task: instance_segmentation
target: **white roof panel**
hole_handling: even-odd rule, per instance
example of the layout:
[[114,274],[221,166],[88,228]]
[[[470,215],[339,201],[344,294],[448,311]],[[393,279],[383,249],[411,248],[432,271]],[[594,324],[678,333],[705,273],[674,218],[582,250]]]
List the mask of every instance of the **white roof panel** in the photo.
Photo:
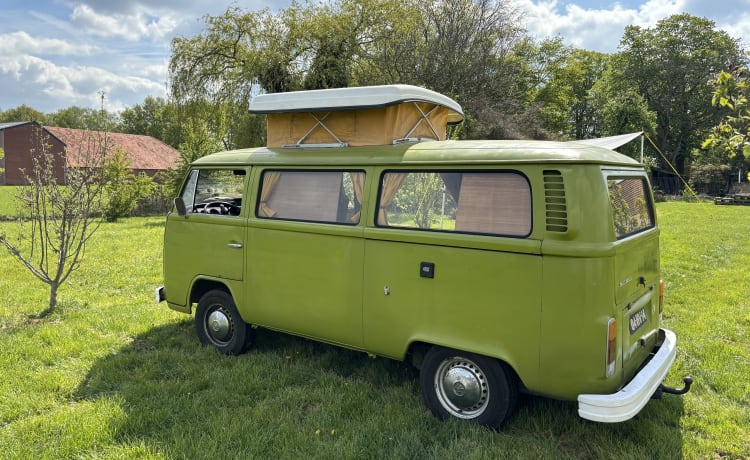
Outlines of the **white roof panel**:
[[249,112],[254,113],[270,114],[275,113],[350,110],[374,108],[380,108],[407,102],[423,102],[432,103],[449,109],[448,124],[456,124],[462,122],[464,117],[461,106],[452,99],[439,93],[420,87],[409,85],[384,85],[382,86],[372,86],[328,89],[266,94],[257,95],[250,103]]

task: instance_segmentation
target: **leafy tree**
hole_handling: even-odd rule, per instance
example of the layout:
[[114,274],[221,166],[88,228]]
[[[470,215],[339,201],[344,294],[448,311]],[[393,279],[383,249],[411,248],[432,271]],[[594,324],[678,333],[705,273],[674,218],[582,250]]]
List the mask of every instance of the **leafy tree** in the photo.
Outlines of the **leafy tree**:
[[51,126],[76,129],[92,130],[97,131],[110,129],[117,126],[118,122],[118,118],[117,114],[95,109],[76,106],[72,106],[67,108],[61,109],[49,115],[47,124]]
[[[338,0],[327,4],[307,4],[304,8],[295,3],[274,15],[268,11],[244,12],[237,8],[229,8],[222,16],[206,17],[206,31],[197,37],[173,39],[170,66],[171,93],[179,106],[200,100],[218,109],[209,126],[210,133],[236,146],[234,121],[222,122],[218,114],[235,114],[245,111],[251,96],[258,92],[276,92],[357,85],[404,83],[424,86],[456,98],[472,116],[464,136],[485,137],[497,133],[499,125],[526,127],[531,117],[523,120],[526,111],[514,77],[520,72],[518,62],[511,59],[515,44],[523,35],[517,11],[510,7],[508,0],[435,0],[427,3],[414,0]],[[262,123],[263,119],[246,119],[252,123]],[[222,124],[228,131],[220,131]]]
[[100,215],[105,182],[100,172],[112,147],[105,134],[89,132],[82,133],[82,144],[87,146],[85,151],[79,152],[88,167],[80,168],[66,167],[66,184],[58,184],[55,179],[55,164],[61,160],[50,149],[48,136],[42,128],[36,126],[32,141],[33,145],[32,156],[33,166],[26,178],[30,185],[18,188],[17,203],[21,226],[15,242],[4,234],[0,235],[0,243],[35,276],[49,287],[50,293],[48,307],[39,315],[44,318],[56,309],[58,289],[81,264],[85,246],[101,222]]
[[747,69],[737,69],[733,73],[722,71],[718,76],[715,82],[715,89],[712,99],[712,105],[725,109],[725,115],[717,125],[713,127],[707,139],[703,142],[702,147],[718,150],[730,158],[740,155],[745,158],[750,158],[750,105],[747,98],[748,84],[750,73]]
[[[737,40],[733,39],[725,32],[715,29],[715,23],[707,19],[695,17],[687,14],[679,14],[660,20],[654,28],[627,27],[620,44],[620,52],[613,56],[609,69],[605,76],[607,94],[602,96],[610,100],[619,95],[623,95],[622,104],[633,103],[633,92],[644,97],[649,109],[656,114],[656,144],[681,174],[685,172],[693,149],[698,146],[705,137],[709,129],[717,123],[720,117],[719,111],[707,104],[713,90],[709,82],[726,66],[737,66],[745,62]],[[661,158],[660,163],[667,168]]]
[[181,143],[183,131],[179,109],[175,103],[169,102],[162,98],[149,96],[140,104],[136,104],[123,110],[120,114],[119,130],[124,133],[146,135],[153,137],[175,148]]
[[421,12],[421,30],[424,51],[412,65],[419,70],[416,83],[454,97],[471,116],[463,133],[469,138],[548,137],[541,129],[541,121],[536,108],[525,105],[526,93],[517,83],[523,76],[523,67],[514,54],[517,46],[525,37],[525,32],[520,26],[520,14],[510,1],[503,0],[439,0],[431,2],[417,2]]
[[42,124],[46,124],[47,120],[47,116],[43,113],[26,105],[22,105],[15,108],[0,112],[0,122],[11,122],[32,121],[36,121]]

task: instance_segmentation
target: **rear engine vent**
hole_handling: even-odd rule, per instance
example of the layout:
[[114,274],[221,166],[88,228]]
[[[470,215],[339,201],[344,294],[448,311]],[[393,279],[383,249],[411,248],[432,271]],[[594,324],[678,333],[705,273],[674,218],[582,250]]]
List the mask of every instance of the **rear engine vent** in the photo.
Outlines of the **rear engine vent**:
[[552,170],[543,171],[545,198],[546,231],[566,233],[568,228],[566,197],[563,177],[560,171]]

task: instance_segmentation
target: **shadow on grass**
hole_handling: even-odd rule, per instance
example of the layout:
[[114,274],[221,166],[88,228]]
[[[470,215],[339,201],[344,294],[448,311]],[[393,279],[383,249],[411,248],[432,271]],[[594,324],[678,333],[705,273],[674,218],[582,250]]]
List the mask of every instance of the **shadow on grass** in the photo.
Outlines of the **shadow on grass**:
[[649,404],[634,420],[619,424],[607,425],[585,421],[576,416],[576,404],[528,396],[523,397],[518,411],[498,433],[458,421],[440,422],[431,416],[421,400],[417,371],[407,364],[385,359],[369,359],[361,353],[260,329],[253,347],[244,355],[230,358],[199,346],[190,320],[155,328],[133,339],[127,347],[95,363],[76,393],[76,399],[93,400],[106,397],[118,402],[125,415],[114,424],[113,444],[120,445],[141,444],[149,453],[174,458],[241,458],[275,456],[286,458],[305,456],[379,458],[387,456],[418,458],[463,454],[476,457],[501,457],[637,458],[681,458],[682,450],[680,420],[683,410],[681,398],[669,396]]

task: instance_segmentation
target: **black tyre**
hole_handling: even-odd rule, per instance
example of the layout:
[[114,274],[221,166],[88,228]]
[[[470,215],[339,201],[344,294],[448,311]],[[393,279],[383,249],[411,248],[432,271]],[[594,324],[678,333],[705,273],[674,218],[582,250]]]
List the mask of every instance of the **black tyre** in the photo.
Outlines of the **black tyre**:
[[441,419],[453,417],[493,428],[499,428],[515,409],[518,396],[518,387],[514,373],[498,360],[478,355],[440,347],[432,347],[423,360],[420,376],[420,382],[425,402],[435,416]]
[[231,295],[224,290],[212,290],[203,295],[198,303],[195,318],[196,331],[201,344],[205,346],[212,346],[221,352],[228,355],[237,355],[245,351],[251,342],[253,331],[241,318]]

